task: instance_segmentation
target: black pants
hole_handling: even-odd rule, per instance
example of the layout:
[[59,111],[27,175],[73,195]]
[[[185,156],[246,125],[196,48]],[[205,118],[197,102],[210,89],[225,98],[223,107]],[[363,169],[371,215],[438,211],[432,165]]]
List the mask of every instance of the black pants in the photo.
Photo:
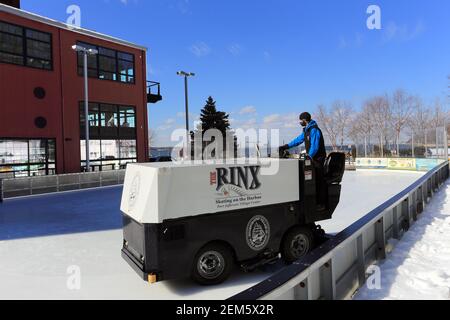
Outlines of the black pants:
[[315,170],[316,184],[316,198],[317,204],[323,205],[326,206],[328,198],[327,193],[327,186],[325,182],[324,173],[324,165],[325,159],[318,158],[320,159],[314,159],[313,161]]

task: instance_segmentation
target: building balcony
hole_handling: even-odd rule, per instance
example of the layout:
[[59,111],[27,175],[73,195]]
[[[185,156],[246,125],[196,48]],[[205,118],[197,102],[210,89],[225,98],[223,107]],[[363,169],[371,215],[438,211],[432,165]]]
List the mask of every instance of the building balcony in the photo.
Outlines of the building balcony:
[[162,98],[160,90],[160,83],[152,81],[147,81],[147,103],[156,103],[162,100]]

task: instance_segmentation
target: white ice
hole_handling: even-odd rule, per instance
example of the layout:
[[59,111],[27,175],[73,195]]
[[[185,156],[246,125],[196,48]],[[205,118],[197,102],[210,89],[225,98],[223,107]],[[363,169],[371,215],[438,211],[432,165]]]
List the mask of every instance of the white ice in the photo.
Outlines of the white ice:
[[[248,288],[270,276],[280,265],[248,274],[237,270],[226,283],[215,287],[199,287],[186,279],[169,281],[150,285],[140,279],[121,257],[122,236],[119,206],[121,190],[120,186],[109,188],[41,196],[24,199],[8,200],[0,206],[0,299],[201,299],[225,299]],[[423,174],[410,172],[376,171],[345,172],[341,202],[335,213],[333,220],[322,223],[327,232],[336,233],[417,180]],[[81,273],[80,290],[70,290],[66,284],[71,278],[67,271],[70,266],[78,266]]]
[[374,286],[375,281],[372,272],[370,286],[366,285],[356,294],[355,299],[362,300],[379,300],[384,299],[389,300],[406,299],[411,300],[450,299],[450,184],[448,184],[437,193],[418,220],[395,246],[385,261],[379,264],[380,270],[380,286]]

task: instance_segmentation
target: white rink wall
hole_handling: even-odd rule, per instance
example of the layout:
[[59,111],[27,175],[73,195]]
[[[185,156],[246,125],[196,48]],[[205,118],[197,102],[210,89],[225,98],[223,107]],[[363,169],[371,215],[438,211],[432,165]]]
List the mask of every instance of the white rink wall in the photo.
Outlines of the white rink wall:
[[[280,264],[247,274],[237,270],[226,283],[213,287],[200,287],[185,279],[170,281],[149,285],[136,274],[121,257],[120,252],[123,241],[120,217],[120,186],[102,189],[81,191],[6,201],[0,207],[0,256],[3,260],[0,264],[0,299],[139,299],[148,300],[207,299],[226,299],[246,289],[267,278],[280,268]],[[365,170],[354,172],[346,172],[343,182],[342,198],[333,219],[322,224],[327,232],[336,232],[340,231],[392,196],[409,186],[420,177],[422,173]],[[70,266],[78,266],[80,271],[80,289],[71,290],[67,286],[72,274],[67,272]]]
[[376,286],[375,277],[369,284],[362,287],[354,298],[358,300],[379,300],[383,299],[394,300],[415,299],[419,300],[434,299],[450,300],[450,183],[448,183],[435,195],[418,220],[395,246],[392,252],[387,256],[387,260],[379,264],[380,286]]

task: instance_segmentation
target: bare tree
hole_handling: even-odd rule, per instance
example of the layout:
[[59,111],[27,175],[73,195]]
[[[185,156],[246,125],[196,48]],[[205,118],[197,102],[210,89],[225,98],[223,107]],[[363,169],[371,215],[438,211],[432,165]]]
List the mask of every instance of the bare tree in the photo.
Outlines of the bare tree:
[[395,91],[392,97],[390,105],[390,109],[391,117],[390,117],[392,128],[395,133],[395,139],[397,154],[398,156],[400,153],[400,138],[402,130],[408,124],[413,112],[413,110],[415,99],[406,94],[403,90],[399,89]]
[[431,123],[432,114],[430,109],[425,107],[421,99],[417,97],[414,105],[412,114],[409,120],[408,126],[411,128],[415,128],[415,130],[418,134],[418,138],[422,138],[425,148],[427,147],[428,139],[428,131],[431,127]]
[[365,106],[371,117],[372,122],[374,127],[374,132],[378,138],[380,150],[380,154],[383,158],[384,154],[384,150],[385,138],[387,136],[389,129],[389,125],[391,118],[391,114],[389,102],[388,98],[385,96],[376,96],[366,101]]
[[153,130],[149,128],[148,131],[148,140],[149,148],[152,147],[156,139],[156,134]]
[[441,102],[439,98],[437,98],[432,109],[433,115],[431,119],[431,124],[433,128],[443,127],[448,119],[447,120],[448,114],[449,113],[445,111],[442,106]]
[[364,156],[367,157],[367,131],[365,126],[364,125],[363,116],[364,116],[363,112],[358,112],[360,113],[356,113],[351,116],[351,123],[349,127],[348,134],[348,136],[353,143],[355,144],[356,148],[356,154],[358,157],[358,147],[360,144],[364,144]]
[[[444,109],[439,98],[437,98],[432,109],[432,115],[430,123],[432,127],[436,129],[436,131],[434,137],[436,145],[436,148],[438,148],[439,140],[439,133],[438,128],[444,128],[447,124],[449,119],[448,118],[449,114],[447,110]],[[449,143],[447,142],[441,141],[443,142],[441,143]]]
[[337,150],[338,132],[338,128],[337,124],[334,120],[332,115],[327,109],[324,105],[319,105],[315,114],[315,117],[319,123],[320,126],[325,129],[325,131],[327,135],[334,150]]
[[367,147],[369,147],[369,152],[371,155],[371,137],[374,131],[374,124],[372,120],[371,110],[367,104],[367,103],[363,106],[363,108],[358,119],[361,124],[361,128],[364,132],[364,140],[365,156],[367,153]]
[[[440,100],[436,99],[434,105],[429,108],[425,107],[420,97],[409,95],[402,90],[397,90],[389,97],[385,95],[372,97],[365,102],[359,112],[354,112],[348,102],[334,101],[331,110],[322,105],[318,105],[317,118],[321,123],[330,139],[333,148],[337,149],[339,142],[342,148],[345,138],[349,139],[359,147],[360,143],[364,143],[364,156],[372,156],[371,138],[375,136],[382,156],[386,155],[384,151],[386,147],[390,148],[396,146],[397,155],[400,155],[400,142],[406,137],[411,144],[414,156],[414,145],[421,140],[425,146],[439,138],[438,134],[429,134],[430,128],[442,128],[447,125],[447,129],[450,129],[450,110],[443,107]],[[408,128],[408,132],[404,131]]]
[[348,134],[349,127],[351,120],[351,116],[353,112],[353,108],[349,102],[337,100],[332,105],[332,111],[331,113],[332,119],[335,123],[337,132],[338,134],[337,138],[339,139],[341,150],[343,147],[344,141],[347,137],[347,132]]

